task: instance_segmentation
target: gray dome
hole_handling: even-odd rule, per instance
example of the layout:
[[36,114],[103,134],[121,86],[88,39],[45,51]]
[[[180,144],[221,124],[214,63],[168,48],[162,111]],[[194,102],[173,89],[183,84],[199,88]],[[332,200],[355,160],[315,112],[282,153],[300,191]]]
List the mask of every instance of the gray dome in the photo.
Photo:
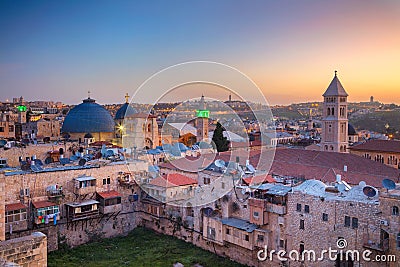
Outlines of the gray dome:
[[96,103],[94,99],[89,98],[82,101],[84,102],[80,104],[71,109],[65,119],[62,127],[61,132],[68,133],[89,133],[110,132],[114,132],[115,123],[112,117],[108,111],[100,105]]
[[132,115],[138,112],[135,109],[129,105],[129,103],[124,103],[118,111],[117,111],[114,119],[117,120],[121,120],[128,116]]

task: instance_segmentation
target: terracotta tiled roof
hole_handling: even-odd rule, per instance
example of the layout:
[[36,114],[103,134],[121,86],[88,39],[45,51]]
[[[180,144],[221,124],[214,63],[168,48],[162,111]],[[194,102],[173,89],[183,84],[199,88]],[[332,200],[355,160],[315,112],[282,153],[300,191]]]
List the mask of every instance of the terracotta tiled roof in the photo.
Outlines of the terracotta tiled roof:
[[9,204],[5,205],[5,211],[12,211],[22,209],[26,209],[27,207],[27,206],[21,203],[11,203],[13,204]]
[[[268,170],[271,163],[270,157],[274,157],[269,173],[278,175],[320,180],[326,182],[334,182],[336,179],[336,174],[341,174],[343,179],[350,184],[357,185],[360,181],[364,181],[368,184],[377,187],[382,187],[381,183],[383,179],[388,178],[400,183],[400,170],[385,165],[353,154],[306,150],[302,149],[277,148],[275,152],[272,151],[266,152],[259,150],[251,150],[250,152],[242,151],[230,151],[217,154],[216,159],[221,159],[225,161],[235,161],[238,155],[241,164],[245,165],[246,159],[249,159],[251,165],[260,170]],[[185,167],[180,170],[187,169],[187,161],[185,158],[176,160],[172,163],[162,164],[160,168],[177,169],[177,165]],[[344,171],[344,166],[347,166],[347,172]]]
[[57,206],[57,204],[52,202],[46,201],[40,201],[36,202],[32,202],[32,204],[36,209],[41,208],[55,206]]
[[183,186],[188,185],[197,184],[197,181],[193,179],[178,173],[174,173],[172,174],[168,174],[161,177],[158,177],[152,180],[151,180],[150,184],[153,185],[161,187],[170,187]]
[[390,140],[370,140],[366,142],[355,146],[354,146],[350,148],[351,150],[364,151],[388,152],[400,153],[400,141]]
[[97,192],[97,193],[101,198],[106,199],[110,198],[121,197],[121,196],[117,191],[113,190],[109,191],[101,192]]
[[260,184],[265,183],[274,183],[275,181],[271,175],[263,174],[265,175],[260,175],[252,177],[244,178],[243,181],[248,185]]

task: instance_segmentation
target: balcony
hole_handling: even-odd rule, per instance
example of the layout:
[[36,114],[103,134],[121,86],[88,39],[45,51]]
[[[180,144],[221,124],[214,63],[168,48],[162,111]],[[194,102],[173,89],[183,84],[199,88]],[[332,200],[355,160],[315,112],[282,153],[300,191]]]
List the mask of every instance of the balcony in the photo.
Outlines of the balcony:
[[286,206],[279,205],[270,203],[267,203],[266,207],[266,211],[268,212],[275,213],[281,215],[287,214],[286,213],[287,211]]
[[370,240],[364,241],[363,247],[369,249],[381,252],[385,252],[389,250],[389,239],[383,239],[385,240],[381,240],[378,244],[378,242],[374,242]]
[[96,191],[96,178],[92,177],[79,177],[74,179],[74,193],[79,195],[83,195],[95,193]]

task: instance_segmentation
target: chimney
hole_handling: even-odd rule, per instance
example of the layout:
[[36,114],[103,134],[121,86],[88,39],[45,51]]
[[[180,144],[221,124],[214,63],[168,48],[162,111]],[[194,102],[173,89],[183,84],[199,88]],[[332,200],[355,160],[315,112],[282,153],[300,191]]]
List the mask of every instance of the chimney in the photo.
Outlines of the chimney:
[[336,176],[336,181],[337,183],[341,182],[341,176],[342,175],[338,174]]

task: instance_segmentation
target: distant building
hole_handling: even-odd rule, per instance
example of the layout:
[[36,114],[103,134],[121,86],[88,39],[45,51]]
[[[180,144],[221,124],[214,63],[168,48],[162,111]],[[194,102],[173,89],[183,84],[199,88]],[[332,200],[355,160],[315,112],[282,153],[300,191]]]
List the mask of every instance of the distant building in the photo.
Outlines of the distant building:
[[159,145],[159,138],[158,125],[156,120],[156,116],[149,114],[141,113],[137,112],[134,108],[130,106],[129,101],[129,95],[127,94],[125,95],[126,101],[116,113],[114,118],[115,122],[115,134],[117,141],[117,143],[121,145],[126,148],[149,149],[154,148]]
[[400,141],[390,140],[370,140],[366,142],[352,147],[351,146],[350,153],[369,159],[379,162],[383,163],[389,166],[400,169]]
[[323,108],[322,131],[321,142],[321,148],[323,151],[338,152],[347,152],[348,144],[348,124],[347,111],[348,107],[347,98],[348,95],[339,80],[335,70],[335,75],[327,89],[323,95],[324,99]]
[[14,138],[16,137],[15,122],[11,119],[10,115],[6,113],[2,113],[1,115],[0,113],[0,138]]
[[27,135],[26,137],[34,139],[42,139],[47,137],[51,140],[58,140],[60,137],[60,128],[61,128],[59,120],[41,119],[33,122],[29,122],[23,125],[23,132]]
[[374,101],[374,97],[372,95],[370,98],[370,103],[373,103]]

